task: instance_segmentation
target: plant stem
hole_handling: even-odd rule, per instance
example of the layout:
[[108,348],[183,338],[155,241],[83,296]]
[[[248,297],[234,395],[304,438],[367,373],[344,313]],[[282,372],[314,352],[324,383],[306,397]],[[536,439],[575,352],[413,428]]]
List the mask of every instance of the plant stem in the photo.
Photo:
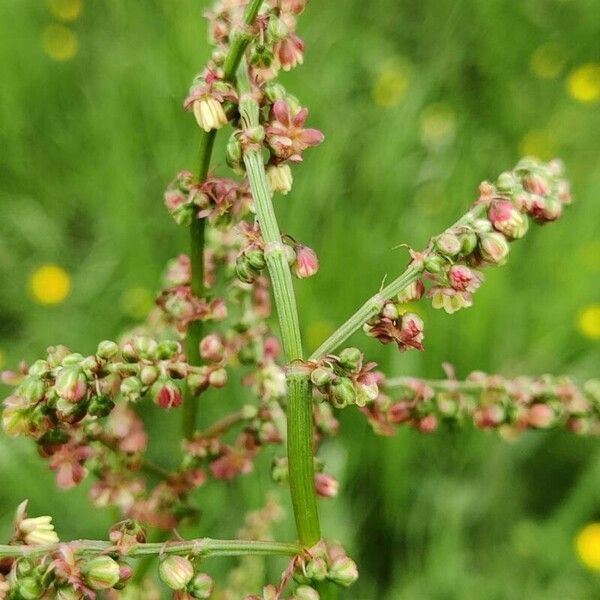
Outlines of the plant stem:
[[428,386],[437,391],[457,392],[464,392],[469,393],[483,391],[486,386],[482,383],[471,381],[445,380],[432,380],[408,377],[398,377],[385,380],[385,389],[402,388],[410,388],[410,384],[416,379]]
[[[245,29],[255,21],[262,4],[263,0],[252,0],[245,10],[242,27],[233,36],[232,42],[224,64],[224,79],[228,81],[233,79],[242,56],[252,38]],[[203,297],[205,293],[204,276],[205,219],[197,219],[190,225],[190,253],[192,277],[191,282],[192,294],[197,297]],[[208,132],[201,131],[197,177],[199,183],[203,182],[207,176],[216,135],[216,129]],[[197,424],[198,401],[188,388],[185,393],[182,414],[183,435],[189,440],[193,435]],[[202,362],[199,353],[199,344],[202,337],[203,325],[201,321],[193,321],[189,327],[186,340],[186,350],[190,365],[198,365]]]
[[[317,543],[321,537],[314,484],[312,405],[312,391],[308,373],[302,369],[290,368],[287,373],[287,441],[290,489],[299,539],[304,546],[310,547]],[[273,288],[273,293],[278,315],[281,335],[286,360],[288,364],[303,360],[303,353],[298,314],[290,269],[284,252],[281,236],[272,203],[272,194],[267,182],[264,164],[260,148],[250,147],[244,151],[244,161],[265,246],[265,257]],[[240,111],[243,129],[259,127],[258,103],[251,97],[246,64],[242,64],[238,72],[238,86],[240,94]]]
[[[403,273],[366,302],[345,322],[313,352],[309,360],[316,361],[333,352],[355,332],[361,328],[367,321],[378,314],[384,306],[385,302],[391,299],[419,279],[423,272],[423,267],[412,264]],[[486,204],[477,204],[451,227],[460,227],[480,217],[487,209]],[[432,246],[431,241],[428,248]]]
[[[204,558],[221,556],[262,555],[273,555],[294,556],[301,552],[301,547],[296,543],[261,541],[231,540],[217,540],[209,538],[202,538],[187,541],[147,543],[135,545],[126,555],[133,558],[152,555],[167,554],[177,554],[181,555],[192,554]],[[64,543],[44,545],[0,545],[0,557],[39,556],[53,553],[61,547]],[[77,554],[101,554],[110,549],[116,549],[110,541],[82,540],[75,540],[70,543]]]

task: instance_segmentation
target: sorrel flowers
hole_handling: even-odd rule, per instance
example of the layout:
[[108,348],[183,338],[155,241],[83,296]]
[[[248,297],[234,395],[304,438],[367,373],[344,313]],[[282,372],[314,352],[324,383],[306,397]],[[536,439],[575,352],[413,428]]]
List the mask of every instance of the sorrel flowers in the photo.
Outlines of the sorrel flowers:
[[[316,600],[335,597],[337,589],[352,585],[358,576],[358,567],[339,544],[322,539],[316,496],[332,500],[339,492],[338,481],[315,455],[323,441],[340,429],[334,410],[356,405],[379,434],[390,435],[402,423],[430,434],[447,424],[468,422],[512,436],[523,430],[563,426],[576,433],[600,434],[600,383],[591,381],[581,386],[564,377],[522,377],[511,380],[475,372],[462,382],[451,375],[440,381],[385,377],[358,347],[339,348],[360,328],[383,344],[395,344],[400,352],[425,349],[425,320],[405,306],[426,297],[448,313],[472,306],[486,268],[506,263],[512,242],[525,236],[530,220],[543,223],[558,219],[572,199],[560,163],[525,159],[492,182],[481,183],[477,200],[454,225],[430,239],[422,251],[411,250],[406,270],[375,294],[309,357],[304,356],[292,275],[302,280],[319,272],[317,253],[279,230],[273,207],[273,192],[288,194],[294,188],[290,164],[302,162],[304,152],[324,141],[321,131],[307,126],[308,112],[274,77],[303,63],[304,43],[297,33],[297,18],[305,8],[305,0],[218,0],[207,16],[214,50],[206,68],[195,77],[184,104],[200,128],[200,159],[197,171],[181,170],[168,186],[163,200],[174,221],[189,231],[191,252],[169,261],[155,308],[144,323],[115,341],[102,341],[86,356],[61,345],[51,347],[43,358],[3,374],[2,380],[15,388],[5,402],[1,421],[8,436],[29,436],[54,472],[59,486],[68,489],[91,477],[90,500],[97,507],[111,506],[121,515],[104,540],[60,542],[49,516],[27,518],[25,502],[19,506],[11,543],[1,549],[0,598],[95,599],[98,591],[112,598],[125,586],[146,598],[158,597],[155,579],[141,571],[141,581],[135,581],[128,558],[159,556],[158,576],[178,600],[212,597],[216,582],[201,570],[203,561],[213,556],[240,555],[237,582],[216,586],[227,598],[262,598],[244,587],[261,556],[280,555],[290,560],[278,583],[263,586],[262,599]],[[181,539],[173,532],[181,522],[193,523],[198,513],[194,490],[253,474],[256,460],[267,446],[276,450],[270,474],[275,482],[290,486],[298,541],[272,542],[270,525],[282,515],[271,499],[263,509],[250,513],[238,539]],[[150,437],[139,414],[153,401],[165,420],[181,414],[183,439],[168,468],[149,459]],[[233,375],[247,388],[243,400],[221,391],[223,415],[204,429],[198,429],[196,415],[206,390],[226,388]],[[233,171],[227,178],[210,169],[215,132],[231,124],[225,159]],[[146,527],[165,530],[165,542],[147,542]],[[280,342],[273,332],[270,291],[278,317]]]

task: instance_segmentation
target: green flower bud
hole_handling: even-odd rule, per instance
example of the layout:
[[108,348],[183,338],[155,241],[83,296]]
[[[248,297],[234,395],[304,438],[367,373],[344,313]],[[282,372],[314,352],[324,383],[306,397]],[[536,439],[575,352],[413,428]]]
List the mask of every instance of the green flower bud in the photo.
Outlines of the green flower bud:
[[511,193],[513,190],[517,182],[513,174],[509,172],[504,172],[497,178],[496,185],[497,189],[501,192],[506,192]]
[[441,257],[436,255],[432,255],[427,257],[424,261],[424,267],[425,271],[432,273],[439,273],[443,268],[445,264],[447,264],[445,260]]
[[320,597],[318,592],[313,588],[305,585],[301,585],[296,588],[295,595],[296,600],[319,600]]
[[214,581],[208,574],[202,573],[198,573],[192,579],[187,588],[188,593],[194,598],[199,599],[209,599],[214,591]]
[[19,387],[18,393],[29,401],[35,403],[39,401],[44,397],[45,391],[45,386],[43,381],[37,377],[27,376],[22,382]]
[[59,345],[57,346],[50,346],[47,351],[48,353],[47,361],[51,368],[55,368],[61,366],[63,359],[67,356],[71,354],[70,350],[65,346]]
[[113,559],[106,555],[100,555],[84,563],[82,570],[85,581],[93,590],[104,590],[112,588],[119,582],[120,576],[120,568],[118,563]]
[[18,593],[20,594],[19,598],[23,600],[35,600],[40,599],[44,590],[40,582],[37,578],[28,576],[18,580]]
[[70,353],[63,358],[62,362],[62,366],[79,366],[84,359],[83,355],[79,353]]
[[77,402],[83,398],[87,392],[87,379],[82,369],[76,366],[67,366],[62,368],[58,375],[54,386],[56,392],[59,397],[70,402]]
[[174,340],[164,340],[159,343],[157,349],[156,353],[158,359],[168,359],[174,357],[180,350],[180,346],[178,342]]
[[336,583],[342,586],[347,587],[354,583],[358,577],[358,572],[356,564],[350,557],[341,557],[333,561],[329,571],[329,578]]
[[119,350],[119,346],[115,342],[108,340],[104,340],[99,343],[96,354],[100,358],[105,360],[109,360],[113,358],[118,354]]
[[255,274],[248,261],[246,257],[241,255],[236,258],[236,274],[240,280],[246,283],[250,283],[255,279]]
[[194,574],[194,569],[192,563],[185,557],[175,555],[171,555],[163,559],[159,565],[159,575],[161,580],[170,588],[174,590],[181,590],[185,588],[187,584],[191,581]]
[[143,391],[144,386],[138,377],[131,376],[126,378],[121,382],[120,389],[121,394],[128,400],[134,402],[138,400],[141,396]]
[[318,387],[323,387],[330,384],[334,380],[335,376],[334,372],[330,369],[325,367],[318,367],[311,372],[311,380],[314,385]]
[[247,260],[252,269],[259,271],[263,270],[266,266],[265,256],[263,251],[258,249],[254,249],[249,251],[245,254]]
[[461,241],[454,233],[446,232],[436,238],[435,245],[436,249],[444,256],[453,257],[459,254],[461,250]]
[[476,234],[473,232],[463,233],[460,237],[461,241],[461,250],[462,254],[467,255],[471,255],[477,246],[478,239]]
[[44,360],[37,360],[30,366],[29,371],[29,375],[36,378],[42,378],[50,373],[51,368],[48,362]]
[[275,483],[282,484],[287,483],[289,475],[289,468],[287,458],[283,457],[275,457],[272,464],[271,469],[271,475],[272,479]]
[[362,364],[362,354],[360,350],[353,347],[344,349],[339,356],[340,361],[339,362],[342,367],[349,370],[353,372],[357,372],[360,368]]
[[232,169],[238,173],[243,172],[243,157],[241,144],[238,135],[232,134],[229,139],[226,148],[226,162]]
[[141,369],[139,377],[141,381],[145,386],[152,385],[157,379],[159,375],[158,369],[154,366],[150,365],[146,365]]
[[323,558],[317,557],[312,559],[306,564],[305,571],[307,577],[312,580],[319,581],[323,581],[327,577],[328,571],[326,562]]
[[353,383],[349,378],[343,377],[339,379],[339,381],[332,386],[333,397],[333,401],[336,407],[342,408],[355,402],[356,394]]
[[157,342],[153,339],[149,337],[145,336],[138,336],[133,340],[134,347],[137,352],[142,358],[151,359],[155,358],[158,346]]
[[103,395],[94,396],[90,401],[88,408],[88,414],[95,417],[101,418],[107,416],[111,412],[115,405],[111,398],[105,394],[101,394]]
[[65,586],[59,588],[55,590],[56,596],[56,600],[81,600],[81,596],[79,592],[78,592],[73,588],[69,586]]

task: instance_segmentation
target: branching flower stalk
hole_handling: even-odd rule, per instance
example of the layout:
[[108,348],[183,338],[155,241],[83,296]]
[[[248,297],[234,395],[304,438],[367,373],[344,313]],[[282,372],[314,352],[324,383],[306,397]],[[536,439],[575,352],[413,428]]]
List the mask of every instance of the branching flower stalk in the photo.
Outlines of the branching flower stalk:
[[[356,347],[339,348],[358,330],[402,352],[425,349],[425,323],[407,307],[424,298],[450,314],[470,306],[488,268],[506,263],[512,242],[525,236],[530,222],[547,223],[558,219],[572,199],[560,163],[525,159],[493,181],[481,183],[476,201],[462,218],[417,251],[411,249],[407,267],[335,331],[307,360],[304,356],[293,278],[305,279],[318,273],[316,252],[278,228],[273,200],[293,190],[292,167],[302,162],[303,152],[325,140],[321,132],[305,126],[309,111],[274,78],[303,63],[304,42],[296,34],[297,18],[305,9],[306,0],[218,0],[207,14],[214,51],[205,69],[195,77],[184,105],[201,129],[197,172],[180,171],[165,190],[165,205],[176,223],[190,229],[191,251],[169,261],[155,307],[145,322],[115,341],[103,340],[92,354],[84,355],[60,345],[51,346],[44,357],[2,374],[2,382],[14,388],[3,404],[2,423],[6,435],[29,437],[55,474],[58,486],[67,490],[91,478],[90,499],[95,508],[113,507],[123,518],[111,528],[107,540],[60,542],[50,516],[27,517],[27,501],[18,506],[12,538],[0,548],[0,600],[43,599],[94,600],[100,592],[113,600],[125,585],[144,598],[159,597],[155,579],[139,563],[135,578],[128,559],[158,557],[158,576],[178,600],[212,597],[215,583],[200,567],[207,557],[242,556],[221,597],[251,600],[329,600],[359,577],[356,565],[339,544],[322,538],[316,498],[335,498],[340,485],[317,454],[321,443],[340,429],[334,411],[355,405],[378,435],[392,435],[401,424],[429,434],[446,425],[472,424],[513,438],[525,430],[561,427],[578,434],[600,435],[600,383],[592,380],[580,385],[566,377],[503,377],[474,372],[461,382],[447,366],[447,378],[436,382],[409,377],[387,379]],[[274,542],[272,529],[283,513],[276,500],[269,499],[261,509],[249,513],[235,540],[202,539],[182,541],[174,531],[181,524],[195,524],[199,511],[195,489],[251,475],[257,458],[267,446],[277,449],[270,472],[274,483],[290,486],[298,542]],[[180,464],[168,468],[148,458],[149,437],[139,413],[151,401],[166,413],[179,410],[184,424]],[[238,399],[224,393],[226,413],[198,430],[196,420],[200,396],[209,389],[222,390],[236,373],[246,391]],[[269,555],[288,556],[289,562],[278,583],[265,585],[259,597],[248,586],[260,557]],[[232,126],[225,157],[233,175],[225,177],[210,168],[217,129]],[[171,542],[148,543],[146,528],[157,528]],[[277,312],[282,350],[271,324],[271,292]]]

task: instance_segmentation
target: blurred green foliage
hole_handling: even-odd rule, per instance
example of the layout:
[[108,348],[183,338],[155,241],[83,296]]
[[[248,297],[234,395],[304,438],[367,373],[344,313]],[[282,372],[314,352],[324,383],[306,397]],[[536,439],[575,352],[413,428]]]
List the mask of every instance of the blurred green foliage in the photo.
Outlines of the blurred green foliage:
[[[326,144],[308,153],[304,166],[296,169],[294,193],[276,201],[282,229],[320,251],[319,277],[297,284],[304,331],[312,348],[390,274],[397,273],[406,263],[406,249],[392,249],[402,242],[418,247],[461,214],[475,197],[478,183],[512,166],[523,153],[564,157],[577,202],[559,223],[533,232],[513,247],[508,266],[491,271],[472,308],[452,317],[424,308],[427,352],[402,355],[360,337],[360,342],[388,373],[439,376],[442,361],[452,361],[461,376],[475,368],[503,373],[569,373],[581,379],[599,375],[599,315],[589,308],[600,305],[600,75],[600,10],[597,0],[380,0],[312,2],[299,27],[307,42],[306,65],[281,79],[311,109],[310,123],[326,132]],[[81,15],[56,12],[57,3],[23,0],[0,3],[0,52],[3,74],[0,89],[0,360],[7,366],[39,356],[48,344],[60,342],[84,352],[139,320],[152,300],[165,260],[186,249],[186,235],[167,216],[161,200],[165,185],[180,168],[194,168],[198,134],[193,119],[180,108],[191,78],[207,59],[201,0],[126,2],[115,0],[84,0]],[[325,533],[347,543],[363,569],[354,599],[597,599],[599,576],[579,564],[572,542],[582,526],[600,518],[600,448],[597,441],[559,433],[532,433],[510,443],[478,431],[447,431],[424,437],[405,429],[392,439],[376,438],[358,413],[342,414],[342,434],[323,449],[331,471],[342,479],[340,498],[322,504]],[[88,508],[85,488],[60,493],[30,444],[1,437],[0,531],[6,533],[17,502],[29,496],[35,514],[53,513],[62,538],[102,536],[114,515]],[[199,495],[203,516],[200,534],[232,535],[242,522],[243,505],[259,506],[263,494],[272,487],[264,469],[231,486],[213,486]],[[59,264],[71,277],[71,292],[63,303],[41,306],[30,293],[30,276],[41,264]],[[176,415],[153,412],[147,419],[160,434],[160,451],[166,463],[176,455]],[[228,393],[209,398],[209,415],[227,403]],[[215,155],[222,168],[224,134]],[[281,535],[294,535],[288,524]]]

